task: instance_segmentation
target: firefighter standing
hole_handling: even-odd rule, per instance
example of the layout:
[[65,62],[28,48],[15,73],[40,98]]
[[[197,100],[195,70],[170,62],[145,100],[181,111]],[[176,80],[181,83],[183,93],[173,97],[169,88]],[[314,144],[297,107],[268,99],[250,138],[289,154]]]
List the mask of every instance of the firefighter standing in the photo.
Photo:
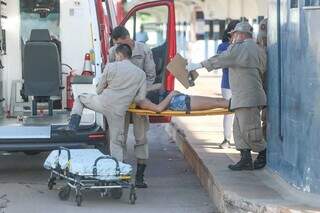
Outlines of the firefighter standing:
[[[124,26],[119,26],[114,28],[111,35],[115,46],[109,50],[109,58],[110,62],[115,61],[115,51],[114,51],[118,44],[128,44],[132,49],[132,56],[130,61],[144,71],[146,75],[147,88],[153,85],[156,76],[155,65],[152,53],[150,49],[146,44],[132,40],[128,31]],[[130,113],[127,113],[125,121],[125,142],[127,137],[130,120],[132,119],[133,123],[133,130],[135,138],[136,143],[134,148],[134,152],[137,159],[136,186],[136,187],[141,188],[147,188],[147,185],[144,181],[144,173],[146,166],[146,161],[149,157],[149,154],[147,138],[147,132],[149,128],[149,116],[142,116]],[[124,144],[124,150],[126,147]]]
[[[232,32],[232,45],[224,52],[198,64],[187,64],[188,71],[194,70],[204,67],[209,71],[222,68],[229,68],[230,86],[232,92],[232,96],[230,105],[230,109],[235,112],[235,116],[233,126],[233,131],[236,148],[241,152],[241,160],[233,165],[229,165],[230,170],[249,170],[263,168],[266,163],[266,143],[262,135],[261,120],[260,114],[261,110],[266,104],[266,95],[263,88],[262,77],[266,69],[266,56],[265,51],[260,48],[252,38],[252,28],[248,22],[240,22]],[[252,163],[251,151],[259,152],[257,159]]]

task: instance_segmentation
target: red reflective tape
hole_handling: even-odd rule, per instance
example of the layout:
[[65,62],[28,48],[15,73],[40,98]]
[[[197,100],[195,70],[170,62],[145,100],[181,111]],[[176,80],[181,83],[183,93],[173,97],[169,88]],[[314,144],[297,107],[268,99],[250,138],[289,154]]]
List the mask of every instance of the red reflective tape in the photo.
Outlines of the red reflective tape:
[[94,134],[87,136],[91,139],[96,139],[105,138],[105,135],[103,134]]

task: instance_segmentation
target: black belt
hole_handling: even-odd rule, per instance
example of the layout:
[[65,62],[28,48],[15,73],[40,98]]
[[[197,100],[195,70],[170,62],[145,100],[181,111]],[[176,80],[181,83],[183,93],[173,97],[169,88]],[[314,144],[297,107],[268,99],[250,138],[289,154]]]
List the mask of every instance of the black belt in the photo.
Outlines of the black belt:
[[185,100],[186,107],[187,109],[186,114],[190,114],[191,108],[191,99],[189,95],[186,95]]

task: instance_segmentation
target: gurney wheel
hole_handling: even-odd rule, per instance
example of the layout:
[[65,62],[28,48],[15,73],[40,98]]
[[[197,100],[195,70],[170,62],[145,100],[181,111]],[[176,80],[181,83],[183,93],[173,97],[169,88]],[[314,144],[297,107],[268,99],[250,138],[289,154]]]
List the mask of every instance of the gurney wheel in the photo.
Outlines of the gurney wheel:
[[137,196],[135,191],[135,187],[132,185],[131,184],[130,192],[129,203],[133,205],[134,205],[136,200],[137,200]]
[[121,188],[113,188],[115,189],[110,189],[110,194],[112,198],[116,200],[116,199],[120,199],[122,197],[123,191]]
[[71,187],[67,185],[68,186],[66,186],[62,188],[61,189],[58,195],[59,195],[60,200],[63,200],[64,201],[69,199],[71,190]]
[[48,189],[51,190],[52,190],[54,185],[55,185],[55,180],[57,179],[53,177],[49,179],[48,184]]
[[82,195],[76,195],[76,200],[77,206],[81,206],[83,199],[82,200]]
[[134,205],[137,198],[136,195],[136,193],[130,193],[130,199],[129,200],[130,204]]

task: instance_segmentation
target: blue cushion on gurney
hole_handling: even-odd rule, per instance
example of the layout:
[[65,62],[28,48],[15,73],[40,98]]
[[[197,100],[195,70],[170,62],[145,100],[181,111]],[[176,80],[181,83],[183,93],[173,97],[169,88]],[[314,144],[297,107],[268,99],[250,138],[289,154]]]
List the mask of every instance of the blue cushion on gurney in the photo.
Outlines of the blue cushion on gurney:
[[[96,149],[70,149],[71,158],[69,172],[75,174],[82,176],[88,176],[93,177],[93,167],[94,163],[97,158],[105,155]],[[104,159],[97,162],[97,176],[94,178],[100,179],[107,180],[116,178],[116,164],[114,160],[110,159]],[[56,169],[58,156],[58,150],[56,150],[51,152],[44,163],[44,167],[49,170]],[[68,155],[66,150],[62,150],[59,158],[59,162],[61,169],[65,169],[68,165]],[[131,165],[119,162],[120,171],[120,175],[131,175],[132,169]]]

